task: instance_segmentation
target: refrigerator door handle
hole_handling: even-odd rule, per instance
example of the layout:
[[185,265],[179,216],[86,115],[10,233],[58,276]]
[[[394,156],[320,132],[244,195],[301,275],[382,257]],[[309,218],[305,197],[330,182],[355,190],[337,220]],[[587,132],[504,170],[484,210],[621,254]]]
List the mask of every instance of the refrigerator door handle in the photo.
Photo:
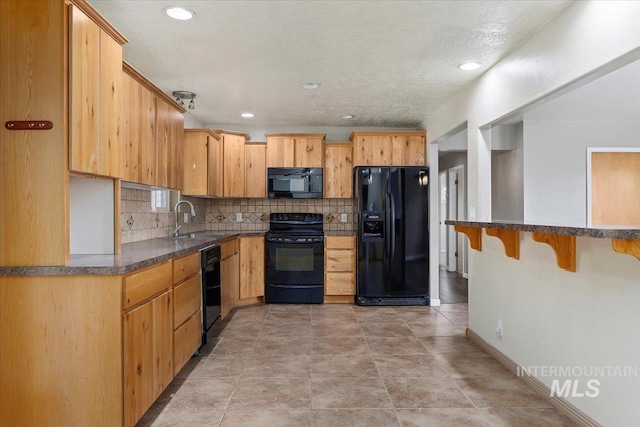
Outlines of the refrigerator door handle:
[[392,259],[395,255],[395,215],[395,205],[393,195],[389,194],[390,206],[389,211],[390,209],[390,221],[391,223],[389,227],[391,236],[391,245],[390,256]]
[[386,193],[385,196],[386,200],[385,201],[385,228],[384,232],[385,234],[384,238],[385,244],[385,255],[387,258],[390,257],[391,249],[391,242],[390,231],[391,227],[390,222],[391,224],[390,217],[390,202],[391,198],[389,193]]

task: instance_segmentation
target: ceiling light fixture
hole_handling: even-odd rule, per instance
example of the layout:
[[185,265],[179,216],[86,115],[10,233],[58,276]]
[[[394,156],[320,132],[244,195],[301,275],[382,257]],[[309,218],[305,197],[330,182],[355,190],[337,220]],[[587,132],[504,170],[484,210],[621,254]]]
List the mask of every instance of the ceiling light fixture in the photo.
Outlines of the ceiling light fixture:
[[459,65],[458,64],[458,68],[465,71],[469,71],[478,69],[481,65],[480,63],[476,62],[466,62],[468,63],[463,63]]
[[307,82],[302,84],[302,87],[306,89],[316,89],[320,87],[320,84],[316,83]]
[[184,100],[190,100],[190,102],[188,108],[192,110],[196,109],[195,108],[195,104],[194,99],[196,98],[196,94],[192,92],[186,91],[175,91],[171,94],[176,98],[176,102],[180,104],[180,105],[184,107],[185,105]]
[[253,118],[255,115],[252,113],[243,113],[240,115],[244,118]]
[[174,19],[181,20],[187,20],[191,19],[195,16],[195,12],[191,10],[185,8],[179,7],[171,6],[164,9],[165,13],[170,17]]
[[340,118],[345,119],[351,119],[355,116],[351,115],[344,115]]

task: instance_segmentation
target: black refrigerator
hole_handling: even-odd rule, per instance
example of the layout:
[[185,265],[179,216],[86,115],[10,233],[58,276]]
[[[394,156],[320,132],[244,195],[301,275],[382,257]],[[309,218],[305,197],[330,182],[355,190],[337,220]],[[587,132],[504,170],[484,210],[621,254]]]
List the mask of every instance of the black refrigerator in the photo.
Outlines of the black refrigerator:
[[354,195],[357,199],[358,213],[356,299],[358,305],[429,305],[429,204],[428,167],[355,167],[354,172]]

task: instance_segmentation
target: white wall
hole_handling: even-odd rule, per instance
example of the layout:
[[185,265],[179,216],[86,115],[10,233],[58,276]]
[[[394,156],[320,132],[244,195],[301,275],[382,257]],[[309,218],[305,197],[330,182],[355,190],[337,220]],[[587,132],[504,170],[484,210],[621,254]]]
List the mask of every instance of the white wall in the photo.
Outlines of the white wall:
[[[548,245],[534,242],[530,233],[521,233],[520,260],[505,257],[503,244],[497,239],[483,236],[482,252],[470,250],[469,302],[470,310],[470,328],[521,366],[640,366],[640,347],[636,338],[639,323],[640,285],[638,278],[640,263],[635,257],[614,253],[609,239],[577,238],[577,273],[566,272],[556,266],[554,252]],[[634,427],[640,424],[640,405],[631,403],[640,395],[640,378],[601,377],[600,395],[595,398],[571,398],[570,402],[604,426]],[[497,340],[495,330],[499,318],[503,323],[503,340]],[[538,376],[548,387],[553,378]],[[585,378],[580,378],[582,383],[580,391],[584,391]]]
[[188,110],[184,115],[184,128],[187,129],[196,129],[205,128],[204,124],[199,120],[192,114]]
[[586,147],[640,147],[640,122],[557,122],[524,120],[524,222],[535,223],[567,225],[584,227],[587,223],[586,191]]
[[[470,250],[469,291],[470,328],[520,365],[640,365],[640,342],[635,338],[640,320],[640,287],[637,279],[640,266],[638,259],[612,252],[610,240],[578,238],[578,272],[570,273],[557,268],[552,250],[546,245],[532,242],[529,233],[523,233],[520,261],[507,258],[500,240],[483,237],[483,252]],[[468,156],[469,208],[477,208],[480,218],[490,218],[491,197],[490,192],[491,165],[489,136],[482,128],[574,83],[590,73],[599,72],[613,63],[628,62],[640,52],[640,2],[591,1],[574,3],[534,36],[498,63],[423,122],[430,144],[467,121],[469,157]],[[606,378],[599,397],[575,399],[571,402],[602,425],[621,427],[639,425],[640,406],[632,403],[640,393],[640,379]],[[500,342],[494,337],[498,317],[504,322],[504,339]],[[431,242],[437,257],[437,237]],[[550,378],[539,378],[548,384]]]
[[71,176],[69,180],[70,226],[70,254],[114,254],[114,184],[112,180],[77,177]]

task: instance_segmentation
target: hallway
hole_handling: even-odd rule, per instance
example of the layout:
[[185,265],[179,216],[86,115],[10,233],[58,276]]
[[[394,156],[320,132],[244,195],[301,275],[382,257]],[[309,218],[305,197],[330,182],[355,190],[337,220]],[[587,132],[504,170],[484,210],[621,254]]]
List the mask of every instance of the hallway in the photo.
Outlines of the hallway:
[[468,280],[462,277],[460,273],[447,271],[445,267],[440,266],[439,275],[440,283],[439,287],[441,304],[447,304],[468,303]]

